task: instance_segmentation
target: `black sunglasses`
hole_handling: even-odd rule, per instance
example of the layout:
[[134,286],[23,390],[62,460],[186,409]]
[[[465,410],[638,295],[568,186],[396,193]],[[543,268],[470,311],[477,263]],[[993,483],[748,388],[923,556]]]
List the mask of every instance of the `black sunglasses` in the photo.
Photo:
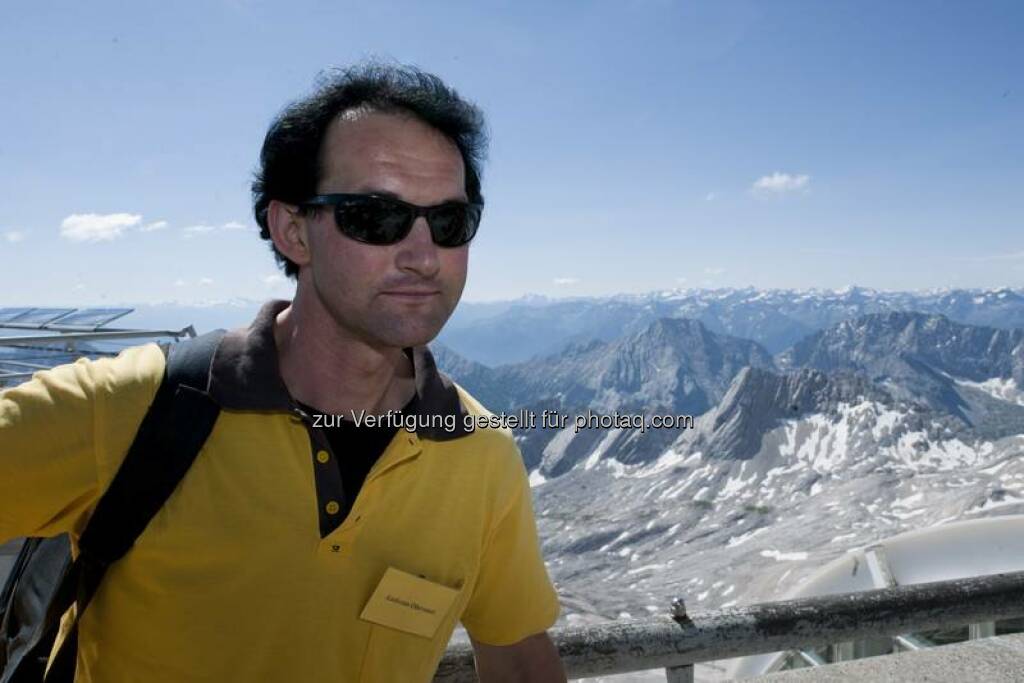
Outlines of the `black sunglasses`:
[[394,198],[372,194],[327,194],[312,197],[301,205],[306,206],[333,206],[336,226],[344,234],[360,242],[377,245],[387,245],[399,242],[408,235],[416,219],[421,216],[426,218],[434,243],[442,247],[457,247],[469,243],[477,232],[483,208],[482,204],[452,201],[433,206],[423,207]]

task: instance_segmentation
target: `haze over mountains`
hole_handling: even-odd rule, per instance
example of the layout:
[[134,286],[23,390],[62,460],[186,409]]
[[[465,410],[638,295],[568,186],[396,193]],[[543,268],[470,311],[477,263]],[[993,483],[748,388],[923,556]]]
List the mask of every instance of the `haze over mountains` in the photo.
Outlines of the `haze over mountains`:
[[466,357],[493,366],[558,352],[569,343],[598,339],[610,341],[646,328],[653,320],[664,317],[699,319],[710,331],[757,341],[774,355],[808,335],[844,320],[870,313],[905,310],[941,314],[956,322],[1004,328],[1024,328],[1024,291],[1005,288],[993,290],[942,290],[931,292],[896,292],[850,287],[840,290],[761,290],[755,289],[675,290],[600,298],[556,299],[529,297],[514,301],[490,303],[462,303],[437,340]]

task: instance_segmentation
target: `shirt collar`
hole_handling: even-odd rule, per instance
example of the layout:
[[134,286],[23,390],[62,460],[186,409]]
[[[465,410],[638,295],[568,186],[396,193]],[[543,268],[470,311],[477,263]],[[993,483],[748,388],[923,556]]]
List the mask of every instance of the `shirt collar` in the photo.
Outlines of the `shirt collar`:
[[[250,327],[227,331],[218,346],[210,368],[209,394],[226,410],[291,411],[295,405],[280,375],[274,331],[275,317],[291,303],[284,300],[272,300],[264,303]],[[451,440],[470,433],[465,424],[466,409],[459,397],[455,384],[437,368],[432,354],[426,345],[402,349],[413,362],[416,396],[408,413],[423,417],[416,420],[418,436],[437,441]],[[444,416],[455,415],[454,429],[450,431],[443,427]]]

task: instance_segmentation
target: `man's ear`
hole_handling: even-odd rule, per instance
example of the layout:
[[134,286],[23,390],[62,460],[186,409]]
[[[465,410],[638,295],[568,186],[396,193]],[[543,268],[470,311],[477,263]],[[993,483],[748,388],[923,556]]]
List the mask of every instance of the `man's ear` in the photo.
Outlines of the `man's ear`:
[[267,220],[269,232],[274,244],[279,251],[298,266],[303,266],[309,263],[311,259],[308,230],[308,221],[305,215],[301,214],[298,207],[276,200],[271,200],[268,206],[267,215]]

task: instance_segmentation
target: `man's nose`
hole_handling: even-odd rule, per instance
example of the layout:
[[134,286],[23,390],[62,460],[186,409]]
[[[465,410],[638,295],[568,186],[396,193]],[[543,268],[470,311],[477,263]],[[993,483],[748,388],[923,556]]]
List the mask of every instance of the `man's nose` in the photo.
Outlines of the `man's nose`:
[[410,232],[399,244],[399,251],[396,258],[396,265],[401,269],[415,272],[424,277],[432,277],[437,274],[440,265],[438,255],[438,247],[433,241],[428,223],[424,217],[420,216],[415,221]]

